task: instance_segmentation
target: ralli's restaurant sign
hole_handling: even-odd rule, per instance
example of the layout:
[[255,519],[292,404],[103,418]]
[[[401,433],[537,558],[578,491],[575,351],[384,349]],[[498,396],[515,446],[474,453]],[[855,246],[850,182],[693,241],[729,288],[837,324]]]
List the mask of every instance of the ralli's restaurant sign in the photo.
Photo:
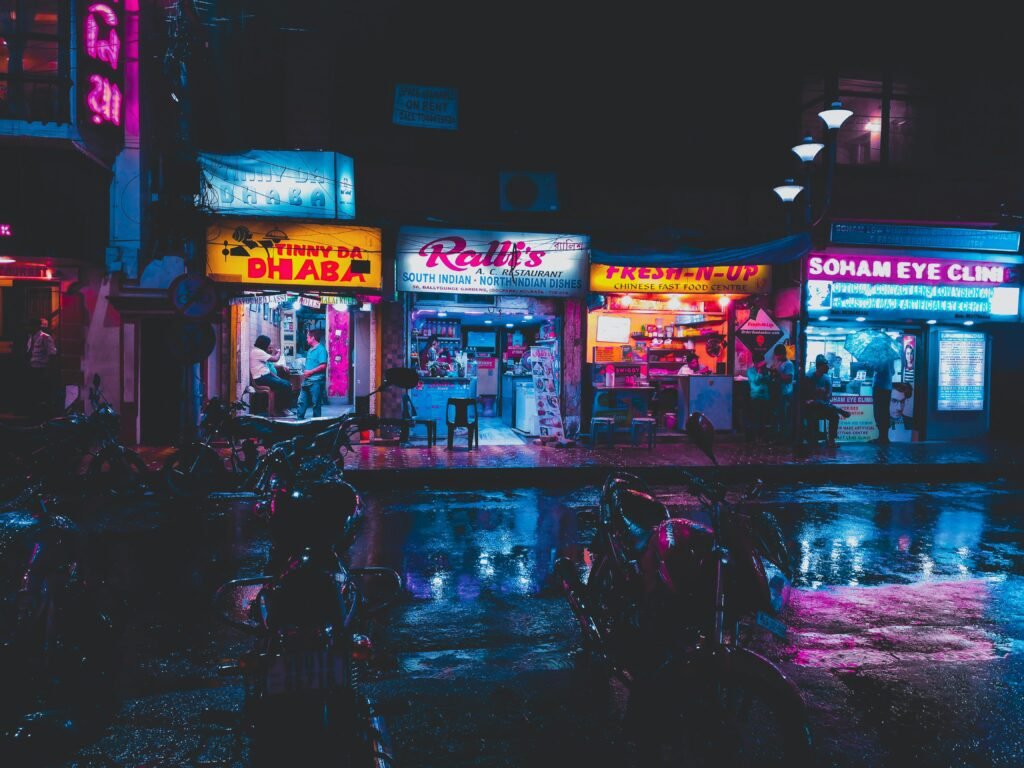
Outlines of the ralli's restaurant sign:
[[580,295],[586,291],[585,273],[590,251],[589,237],[578,235],[539,234],[417,228],[401,228],[399,235],[397,253],[397,290],[418,292],[567,297]]
[[619,293],[623,292],[640,293],[766,293],[771,291],[771,267],[766,265],[744,265],[681,267],[614,266],[592,263],[590,275],[590,290],[594,292]]
[[281,221],[271,222],[253,219],[221,219],[207,228],[207,273],[212,279],[224,282],[335,288],[340,289],[379,290],[381,286],[381,233],[379,229],[318,223],[314,224]]

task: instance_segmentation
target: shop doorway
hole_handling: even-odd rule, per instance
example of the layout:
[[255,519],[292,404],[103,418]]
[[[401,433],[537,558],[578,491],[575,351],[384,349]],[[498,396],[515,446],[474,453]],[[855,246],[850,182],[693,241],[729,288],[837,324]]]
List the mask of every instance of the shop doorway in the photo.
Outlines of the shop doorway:
[[186,386],[185,373],[186,367],[166,351],[176,342],[172,335],[175,331],[175,325],[172,320],[157,318],[148,318],[141,321],[139,384],[139,398],[140,442],[145,445],[174,445],[179,442],[186,394],[192,388]]
[[[238,351],[238,383],[240,391],[269,372],[290,386],[290,390],[275,390],[274,412],[269,414],[275,418],[294,419],[297,415],[295,407],[301,390],[306,362],[311,350],[308,334],[314,331],[320,338],[316,346],[323,346],[327,354],[326,384],[320,404],[320,418],[341,416],[354,410],[355,374],[356,349],[370,349],[371,323],[356,317],[370,314],[346,303],[334,303],[339,297],[322,296],[321,300],[279,292],[275,294],[247,294],[253,300],[239,308],[241,316],[233,326],[238,337],[232,340]],[[270,340],[268,348],[276,358],[261,364],[251,353],[260,336]],[[305,418],[312,418],[314,414],[311,406],[305,413]],[[370,381],[368,363],[364,376]]]
[[50,333],[54,338],[59,354],[64,352],[59,309],[59,287],[54,284],[33,284],[26,282],[12,281],[13,285],[0,288],[0,378],[5,384],[0,390],[0,416],[17,420],[29,420],[33,394],[29,389],[27,343],[40,318],[46,317],[50,322]]
[[[409,365],[420,371],[422,386],[410,394],[412,408],[420,418],[436,418],[440,437],[446,434],[445,415],[449,398],[471,398],[476,400],[479,419],[479,445],[526,445],[541,434],[530,355],[530,347],[543,346],[551,349],[556,368],[555,381],[560,382],[560,355],[561,323],[559,317],[490,307],[476,308],[441,303],[434,296],[412,308]],[[425,434],[413,431],[412,444],[425,443]],[[560,387],[552,394],[558,399]]]

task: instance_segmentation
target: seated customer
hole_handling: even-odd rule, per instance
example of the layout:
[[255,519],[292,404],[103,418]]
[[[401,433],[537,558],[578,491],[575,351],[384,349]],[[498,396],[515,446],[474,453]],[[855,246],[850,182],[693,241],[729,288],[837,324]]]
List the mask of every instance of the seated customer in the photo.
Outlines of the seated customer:
[[817,421],[824,419],[828,422],[828,432],[827,441],[829,446],[835,447],[838,430],[839,419],[849,417],[849,412],[836,406],[831,403],[832,387],[828,359],[823,355],[818,355],[816,359],[815,372],[805,379],[805,392],[804,396],[806,427],[809,439],[813,439],[812,433]]
[[293,415],[287,408],[291,404],[292,392],[291,384],[286,380],[278,376],[271,364],[277,362],[281,355],[280,351],[271,345],[269,337],[260,334],[255,341],[249,355],[249,361],[250,373],[253,385],[268,386],[274,393],[274,400],[278,416],[286,416]]

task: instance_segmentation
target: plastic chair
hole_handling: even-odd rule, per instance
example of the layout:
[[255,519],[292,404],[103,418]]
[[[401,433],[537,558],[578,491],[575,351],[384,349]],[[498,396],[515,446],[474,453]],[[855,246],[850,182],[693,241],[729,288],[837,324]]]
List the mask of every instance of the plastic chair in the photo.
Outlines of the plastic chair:
[[656,440],[655,435],[656,419],[652,417],[634,417],[631,422],[630,432],[631,444],[634,446],[638,445],[638,440],[641,433],[645,433],[647,438],[648,450],[653,450]]
[[[448,447],[450,451],[453,447],[456,428],[463,427],[467,428],[468,448],[479,447],[479,428],[477,402],[475,398],[448,398],[446,412],[446,421],[448,436]],[[472,421],[468,416],[472,409]]]
[[590,421],[590,441],[592,448],[597,446],[598,437],[603,431],[607,436],[607,441],[609,446],[613,446],[614,440],[615,419],[612,417],[592,417]]
[[427,439],[428,447],[433,447],[436,443],[437,420],[433,418],[421,418],[416,416],[417,412],[407,391],[403,396],[403,424],[400,438],[400,442],[405,443],[409,441],[409,436],[410,430],[420,425],[425,426]]

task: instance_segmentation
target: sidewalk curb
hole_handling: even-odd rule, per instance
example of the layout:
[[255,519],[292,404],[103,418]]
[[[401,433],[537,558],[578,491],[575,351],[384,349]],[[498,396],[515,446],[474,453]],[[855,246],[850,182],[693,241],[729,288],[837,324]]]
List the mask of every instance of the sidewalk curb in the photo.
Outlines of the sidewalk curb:
[[596,465],[573,467],[487,467],[380,469],[347,469],[345,478],[359,489],[383,490],[401,488],[461,489],[487,487],[506,488],[543,485],[600,485],[611,471],[623,471],[636,474],[648,482],[658,484],[679,482],[679,469],[692,470],[699,474],[711,474],[725,482],[747,482],[759,479],[776,484],[815,483],[838,483],[843,484],[988,482],[1011,479],[1021,474],[1017,464],[975,463],[915,463],[873,464],[830,463],[810,464],[749,464],[714,467],[708,464],[671,466]]

